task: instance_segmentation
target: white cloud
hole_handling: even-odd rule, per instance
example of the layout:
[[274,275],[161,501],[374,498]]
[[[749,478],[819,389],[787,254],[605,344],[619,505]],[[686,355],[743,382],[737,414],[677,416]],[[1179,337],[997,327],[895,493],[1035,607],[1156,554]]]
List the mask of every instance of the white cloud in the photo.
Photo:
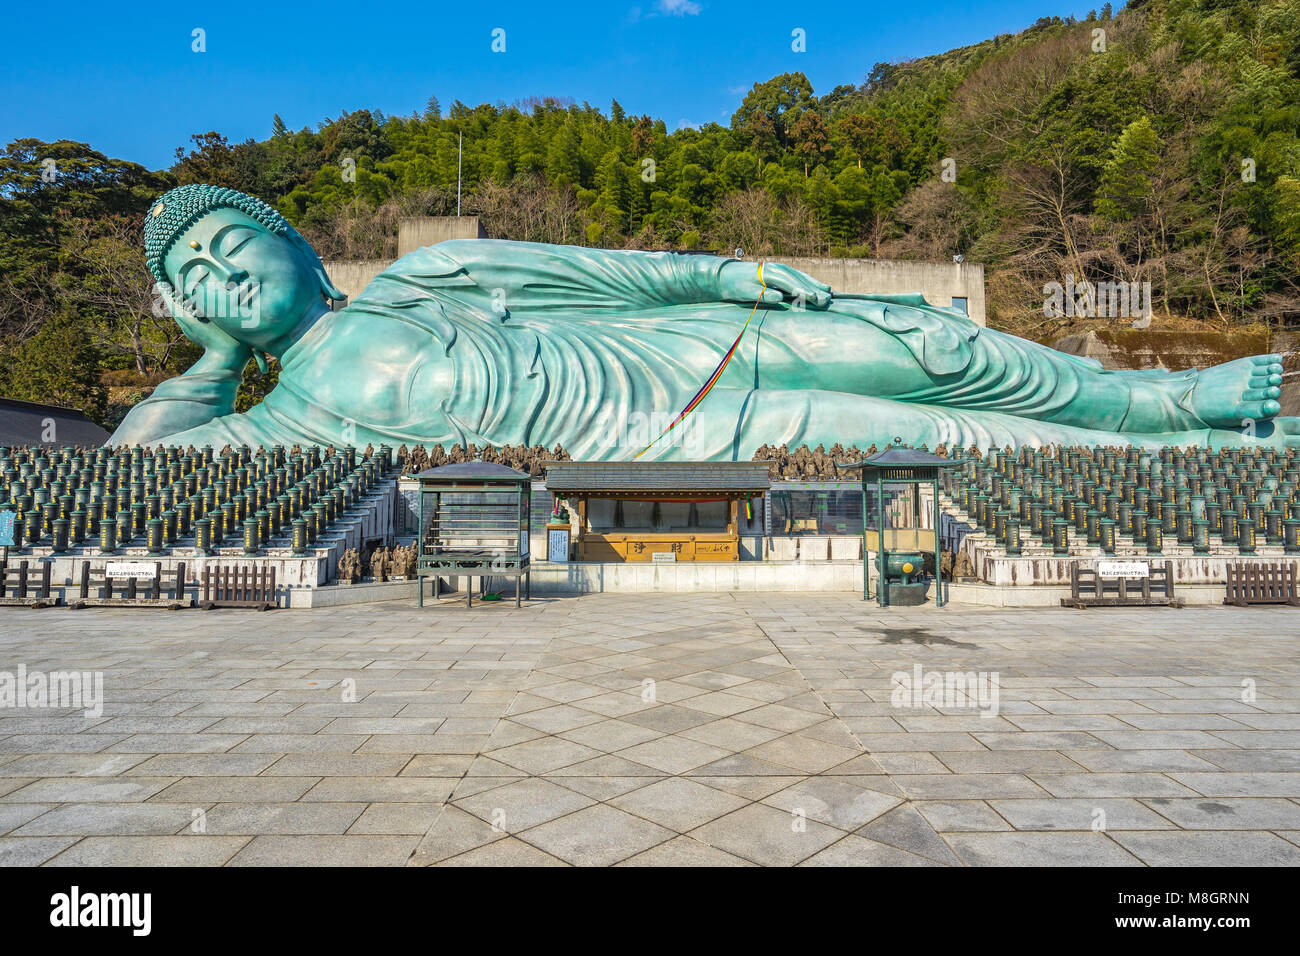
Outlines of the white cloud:
[[658,0],[658,8],[663,14],[681,17],[698,15],[701,11],[701,5],[693,0]]

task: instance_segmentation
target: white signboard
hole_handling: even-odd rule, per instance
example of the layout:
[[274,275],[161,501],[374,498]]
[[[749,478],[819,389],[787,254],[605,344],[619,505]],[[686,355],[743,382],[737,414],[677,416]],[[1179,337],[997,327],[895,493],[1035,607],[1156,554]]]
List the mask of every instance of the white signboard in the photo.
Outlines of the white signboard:
[[151,562],[111,562],[106,564],[105,571],[106,577],[112,579],[138,578],[153,579],[156,575],[156,565]]
[[1105,578],[1116,578],[1137,579],[1149,577],[1149,565],[1144,561],[1100,560],[1097,566],[1097,576]]
[[548,531],[548,562],[567,563],[569,559],[569,553],[570,533],[569,529],[553,529]]
[[652,552],[652,563],[676,563],[677,557],[676,552]]

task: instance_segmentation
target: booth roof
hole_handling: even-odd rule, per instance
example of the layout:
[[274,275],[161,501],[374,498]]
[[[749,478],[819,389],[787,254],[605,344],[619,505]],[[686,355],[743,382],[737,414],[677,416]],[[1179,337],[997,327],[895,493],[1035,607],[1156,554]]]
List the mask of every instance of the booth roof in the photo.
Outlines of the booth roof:
[[954,460],[917,449],[892,446],[860,461],[850,464],[836,465],[840,470],[852,470],[878,468],[936,467],[953,466],[959,464]]
[[413,476],[421,480],[496,480],[525,481],[530,479],[529,475],[500,464],[475,460],[476,461],[449,464],[427,469]]
[[696,492],[761,492],[770,489],[769,462],[566,462],[546,462],[546,489],[552,493],[611,492],[646,493]]

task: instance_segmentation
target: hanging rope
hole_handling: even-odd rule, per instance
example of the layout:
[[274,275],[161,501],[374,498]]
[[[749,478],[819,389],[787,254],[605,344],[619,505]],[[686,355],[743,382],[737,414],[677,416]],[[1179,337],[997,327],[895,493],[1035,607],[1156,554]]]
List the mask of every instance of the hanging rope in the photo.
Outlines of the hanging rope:
[[699,405],[721,377],[727,366],[735,354],[749,324],[762,300],[762,294],[766,287],[763,277],[763,263],[759,261],[757,275],[761,288],[759,295],[736,338],[710,377],[672,422],[652,441],[634,456],[633,460],[639,459],[646,452],[668,434]]

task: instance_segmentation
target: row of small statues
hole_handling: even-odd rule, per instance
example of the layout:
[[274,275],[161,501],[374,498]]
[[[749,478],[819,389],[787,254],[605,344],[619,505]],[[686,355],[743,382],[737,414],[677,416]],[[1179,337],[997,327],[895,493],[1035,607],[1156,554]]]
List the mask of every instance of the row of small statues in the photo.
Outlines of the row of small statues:
[[545,462],[571,460],[569,455],[559,444],[552,450],[547,450],[543,445],[527,446],[522,445],[497,447],[486,446],[481,449],[473,443],[466,447],[457,445],[448,450],[439,445],[435,445],[428,449],[419,445],[410,450],[404,443],[397,449],[397,459],[403,475],[415,475],[429,468],[478,460],[495,463],[526,473],[535,478],[543,476]]
[[416,573],[417,555],[415,546],[398,546],[391,548],[375,548],[363,555],[355,548],[347,549],[339,560],[337,575],[338,580],[349,583],[355,583],[361,579],[363,567],[367,568],[370,576],[375,582],[383,582],[393,578],[413,578]]
[[[479,460],[501,464],[537,478],[544,476],[546,461],[571,461],[571,456],[559,445],[550,450],[541,445],[531,446],[478,447],[472,444],[467,447],[455,446],[448,450],[439,445],[428,448],[418,445],[411,448],[404,444],[397,449],[397,458],[403,475],[415,475],[431,467]],[[865,452],[856,446],[847,448],[836,442],[828,451],[822,444],[811,450],[805,444],[792,451],[786,445],[776,446],[763,445],[756,452],[753,460],[770,460],[772,478],[835,478],[844,476],[835,466],[858,461],[879,451],[874,443]],[[935,453],[944,456],[947,450],[940,444]]]
[[[836,442],[829,450],[819,444],[816,449],[811,449],[805,444],[792,451],[785,443],[779,446],[763,445],[756,450],[753,461],[770,460],[770,477],[788,479],[816,479],[855,478],[854,474],[847,474],[835,466],[854,463],[877,453],[879,449],[874,443],[864,451],[855,445],[847,448]],[[946,445],[940,444],[933,453],[942,456],[947,456]],[[924,444],[918,450],[929,451]]]
[[[550,461],[568,461],[572,458],[560,445],[548,451],[543,445],[494,447],[454,446],[448,451],[438,444],[428,449],[418,445],[410,449],[404,444],[396,451],[403,475],[413,475],[432,467],[477,460],[499,463],[539,478],[545,474],[544,463]],[[822,444],[811,450],[806,444],[792,450],[786,445],[762,445],[754,452],[753,461],[770,461],[770,476],[775,479],[821,479],[852,478],[851,474],[841,471],[837,466],[856,462],[875,454],[880,450],[875,444],[864,450],[855,445],[848,447],[836,442],[828,449]],[[941,442],[932,453],[945,458],[949,455],[949,448]],[[1056,457],[1063,448],[1049,445],[1042,450],[1049,457]],[[968,452],[978,457],[981,451],[973,446]],[[929,451],[923,443],[918,450]],[[1006,447],[1005,453],[1012,454],[1012,448]]]

